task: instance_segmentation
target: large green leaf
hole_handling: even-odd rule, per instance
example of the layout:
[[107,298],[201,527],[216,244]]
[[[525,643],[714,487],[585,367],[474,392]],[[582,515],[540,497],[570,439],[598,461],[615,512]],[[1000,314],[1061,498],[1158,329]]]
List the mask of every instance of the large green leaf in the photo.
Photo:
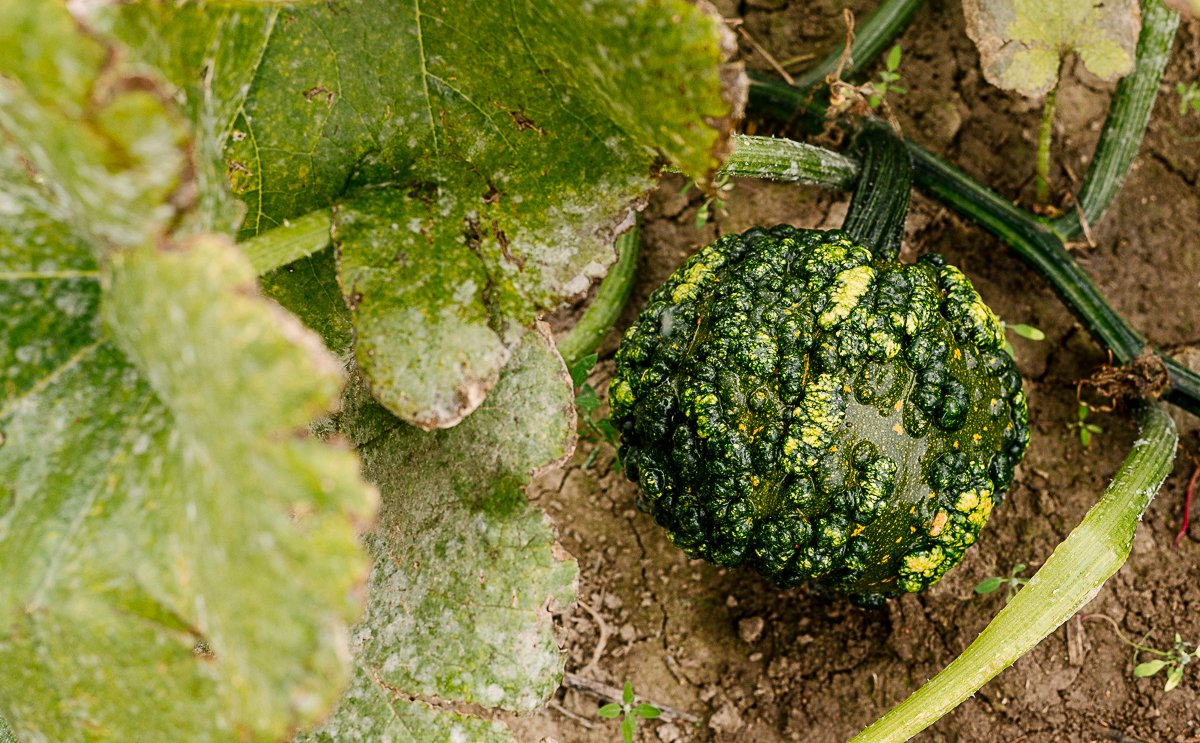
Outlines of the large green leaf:
[[968,32],[980,50],[984,75],[992,84],[1030,96],[1042,95],[1057,84],[1062,57],[1071,52],[1077,53],[1087,69],[1099,77],[1110,80],[1126,75],[1133,69],[1134,53],[1140,27],[1140,10],[1136,0],[963,0]]
[[221,143],[231,188],[248,207],[243,236],[258,234],[317,209],[337,215],[334,233],[339,278],[358,338],[355,352],[376,396],[392,411],[423,428],[451,426],[481,403],[521,336],[541,311],[583,291],[613,261],[612,239],[632,218],[631,210],[652,185],[655,162],[662,156],[695,178],[705,178],[718,165],[744,94],[740,71],[723,65],[729,36],[718,18],[690,0],[541,0],[354,0],[254,10],[186,5],[161,0],[102,10],[96,22],[127,41],[141,58],[166,69]]
[[[335,715],[313,736],[317,740],[510,740],[505,731],[407,702],[413,696],[523,711],[534,709],[558,686],[563,664],[551,632],[550,607],[574,600],[576,567],[558,548],[544,513],[527,502],[522,489],[534,469],[569,454],[574,432],[573,394],[564,366],[546,331],[526,334],[486,404],[451,431],[423,432],[394,418],[370,398],[361,382],[352,386],[338,425],[362,452],[368,477],[380,487],[383,503],[379,527],[369,541],[374,558],[367,615],[354,634],[356,678]],[[458,726],[467,737],[449,735]]]
[[186,134],[155,79],[120,66],[119,55],[76,26],[59,3],[0,0],[0,282],[0,592],[0,713],[21,740],[275,740],[326,712],[348,675],[348,627],[356,619],[367,564],[355,533],[372,517],[374,498],[349,450],[307,436],[308,421],[335,404],[343,379],[339,368],[314,334],[256,292],[254,270],[228,238],[201,235],[181,242],[172,231],[194,214]]

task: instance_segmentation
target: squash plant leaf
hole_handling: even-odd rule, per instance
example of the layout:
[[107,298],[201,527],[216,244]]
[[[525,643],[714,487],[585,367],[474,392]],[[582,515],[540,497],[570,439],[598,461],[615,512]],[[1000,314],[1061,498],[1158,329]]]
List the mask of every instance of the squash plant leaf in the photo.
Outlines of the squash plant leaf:
[[1032,97],[1042,96],[1057,84],[1062,57],[1069,53],[1076,53],[1091,73],[1108,81],[1132,72],[1136,44],[1140,27],[1140,10],[1137,0],[963,0],[968,33],[979,49],[985,78],[994,85]]
[[0,712],[18,740],[274,740],[326,713],[349,673],[347,637],[360,605],[355,594],[367,572],[357,533],[373,517],[374,497],[347,448],[308,437],[307,422],[336,404],[343,378],[337,362],[299,322],[256,294],[254,270],[229,238],[199,234],[180,240],[174,230],[189,221],[195,206],[187,130],[155,77],[123,66],[119,54],[76,24],[61,3],[0,0],[0,304],[0,526]]
[[701,182],[720,164],[746,92],[741,68],[723,63],[732,48],[730,33],[706,4],[683,0],[653,2],[550,0],[342,0],[285,7],[232,7],[158,1],[100,5],[92,21],[127,42],[139,58],[168,72],[221,157],[200,170],[221,170],[247,210],[241,236],[257,235],[318,210],[333,218],[337,276],[356,332],[355,356],[378,400],[403,419],[427,429],[451,426],[481,404],[521,337],[540,312],[586,290],[615,258],[612,245],[655,180],[656,163],[664,159]]
[[360,379],[352,383],[337,424],[342,433],[356,443],[363,457],[366,474],[381,490],[382,505],[378,529],[367,539],[375,559],[366,617],[353,635],[356,676],[338,711],[309,740],[392,740],[467,740],[510,740],[502,729],[450,735],[457,726],[482,724],[437,712],[437,734],[418,735],[408,731],[431,723],[430,710],[408,700],[414,696],[520,711],[536,709],[559,684],[563,663],[552,634],[551,608],[574,601],[577,566],[557,545],[545,514],[527,501],[522,489],[535,469],[567,455],[573,446],[575,423],[569,377],[545,326],[523,336],[486,404],[453,429],[428,433],[398,420],[371,399]]

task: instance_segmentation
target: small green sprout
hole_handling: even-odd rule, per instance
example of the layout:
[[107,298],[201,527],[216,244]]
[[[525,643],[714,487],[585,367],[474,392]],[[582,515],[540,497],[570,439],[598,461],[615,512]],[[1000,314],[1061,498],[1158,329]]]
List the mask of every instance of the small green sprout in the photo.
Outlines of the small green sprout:
[[635,699],[631,682],[625,682],[621,703],[609,703],[599,708],[597,715],[607,719],[614,719],[621,716],[622,720],[620,728],[624,743],[632,743],[638,719],[654,719],[659,717],[661,712],[658,708],[646,703],[634,704]]
[[975,586],[974,592],[981,595],[994,592],[1002,586],[1007,586],[1006,604],[1022,586],[1028,583],[1028,579],[1017,577],[1028,568],[1024,563],[1018,563],[1012,569],[1008,577],[993,576],[985,579]]
[[[580,359],[569,367],[569,371],[573,385],[576,390],[575,404],[580,412],[579,419],[583,425],[582,437],[593,444],[606,443],[616,450],[618,439],[618,431],[607,418],[595,416],[601,405],[601,401],[594,387],[587,382],[587,377],[598,362],[598,355],[594,353]],[[582,469],[590,469],[600,451],[600,446],[595,446],[582,465]],[[619,472],[621,465],[618,457],[616,465]]]
[[[1000,322],[1002,331],[1011,331],[1018,336],[1033,341],[1044,341],[1046,336],[1043,331],[1031,325],[1016,323],[1010,324],[1003,321]],[[1005,336],[1004,346],[1005,350],[1011,357],[1015,358],[1015,349]]]
[[1096,424],[1086,422],[1090,412],[1089,406],[1085,403],[1080,402],[1077,414],[1078,418],[1076,422],[1069,424],[1069,428],[1076,429],[1079,431],[1079,436],[1082,446],[1086,448],[1090,447],[1090,442],[1093,435],[1097,435],[1103,432],[1103,428]]
[[[1200,657],[1200,648],[1195,644],[1183,641],[1177,632],[1174,636],[1174,646],[1168,650],[1149,647],[1129,640],[1111,617],[1103,614],[1084,616],[1083,619],[1103,619],[1109,623],[1122,641],[1133,649],[1133,660],[1136,664],[1131,674],[1136,678],[1149,678],[1165,671],[1164,693],[1170,692],[1180,685],[1187,665]],[[1153,660],[1137,663],[1138,655],[1142,653],[1160,656]]]
[[885,69],[881,71],[877,81],[870,81],[861,85],[854,85],[841,79],[842,66],[826,78],[830,89],[829,111],[831,115],[841,115],[850,112],[866,115],[872,111],[880,111],[897,130],[899,125],[889,107],[887,95],[902,95],[908,90],[897,83],[902,79],[899,70],[902,59],[902,48],[897,43],[889,52],[885,61]]
[[[714,213],[723,210],[726,202],[725,197],[734,187],[729,174],[722,174],[714,184],[714,195],[707,196],[698,209],[696,215],[694,224],[696,230],[701,230],[711,219]],[[695,184],[690,182],[679,194],[685,195]]]
[[1187,84],[1181,82],[1177,84],[1176,89],[1180,99],[1179,110],[1181,116],[1185,116],[1193,111],[1200,112],[1200,83],[1193,81]]
[[897,43],[891,48],[886,59],[885,68],[880,74],[880,81],[876,83],[871,83],[863,87],[863,92],[867,97],[868,105],[873,109],[879,108],[884,102],[889,93],[900,95],[906,94],[907,89],[896,84],[901,78],[899,72],[902,56],[902,47]]
[[1133,668],[1133,675],[1138,678],[1152,677],[1162,671],[1166,671],[1165,677],[1164,692],[1169,692],[1178,687],[1182,680],[1186,665],[1200,655],[1200,650],[1195,645],[1182,641],[1180,635],[1176,632],[1174,646],[1169,652],[1135,645],[1135,660],[1137,652],[1145,652],[1161,656],[1157,659],[1140,663]]

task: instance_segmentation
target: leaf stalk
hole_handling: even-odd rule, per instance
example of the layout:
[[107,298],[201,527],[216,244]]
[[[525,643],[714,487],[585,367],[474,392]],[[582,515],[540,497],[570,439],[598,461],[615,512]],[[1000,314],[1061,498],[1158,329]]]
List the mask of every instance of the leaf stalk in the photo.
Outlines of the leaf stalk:
[[828,149],[805,143],[783,138],[742,135],[733,135],[733,149],[723,167],[717,171],[717,176],[752,177],[832,188],[849,188],[858,180],[860,165],[854,159]]
[[1053,127],[1059,83],[1054,86],[1047,95],[1043,107],[1042,117],[1037,144],[1035,194],[1036,202],[1040,205],[1048,204],[1050,197],[1049,177],[1051,160],[1051,148],[1053,137]]
[[616,239],[617,260],[600,284],[593,301],[570,332],[556,345],[569,368],[597,349],[610,329],[619,318],[629,298],[634,282],[640,249],[640,225],[636,225]]
[[329,245],[332,222],[332,217],[328,209],[319,209],[297,218],[285,221],[283,225],[270,229],[240,243],[255,270],[260,276],[274,269],[316,253]]

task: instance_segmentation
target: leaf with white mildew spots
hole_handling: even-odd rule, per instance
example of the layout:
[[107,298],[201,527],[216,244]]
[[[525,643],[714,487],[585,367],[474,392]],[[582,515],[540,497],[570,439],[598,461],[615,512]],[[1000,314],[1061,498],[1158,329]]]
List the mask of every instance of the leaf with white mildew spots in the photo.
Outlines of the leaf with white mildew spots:
[[410,700],[405,694],[388,688],[360,667],[336,715],[316,732],[300,734],[295,743],[375,743],[382,740],[391,743],[428,743],[432,741],[451,743],[518,743],[511,732],[502,723],[433,708],[419,701]]
[[602,0],[585,4],[570,0],[353,0],[250,9],[160,1],[103,5],[95,21],[128,42],[135,54],[166,71],[184,93],[193,116],[215,140],[231,187],[248,208],[242,236],[257,235],[317,209],[332,217],[338,276],[356,333],[355,355],[377,398],[400,417],[424,428],[450,427],[481,404],[518,341],[540,312],[584,291],[614,261],[613,238],[632,221],[632,211],[654,183],[655,164],[662,156],[691,177],[704,180],[719,165],[746,92],[740,68],[723,63],[732,47],[730,34],[706,3],[693,0]]
[[[383,502],[379,526],[368,541],[375,558],[366,617],[354,633],[356,677],[338,709],[326,724],[304,739],[315,741],[455,740],[452,730],[481,722],[433,711],[407,700],[411,697],[471,703],[517,711],[535,710],[558,685],[563,666],[552,632],[551,608],[574,601],[576,566],[558,548],[544,513],[529,503],[521,489],[535,469],[567,455],[574,439],[575,420],[569,376],[544,326],[522,338],[487,403],[452,430],[423,432],[392,417],[367,394],[360,379],[351,385],[338,425],[363,454],[366,474],[380,489]],[[478,730],[461,740],[511,740],[503,729]],[[413,733],[417,723],[432,732]]]
[[312,332],[256,293],[254,271],[229,238],[202,234],[181,241],[173,230],[195,215],[186,128],[154,77],[122,66],[118,54],[76,24],[60,3],[0,0],[0,307],[0,619],[0,740],[90,741],[95,740],[274,741],[325,713],[348,675],[347,630],[359,611],[356,591],[367,569],[356,531],[373,518],[374,498],[348,449],[307,436],[308,421],[335,405],[342,381],[341,369]]

